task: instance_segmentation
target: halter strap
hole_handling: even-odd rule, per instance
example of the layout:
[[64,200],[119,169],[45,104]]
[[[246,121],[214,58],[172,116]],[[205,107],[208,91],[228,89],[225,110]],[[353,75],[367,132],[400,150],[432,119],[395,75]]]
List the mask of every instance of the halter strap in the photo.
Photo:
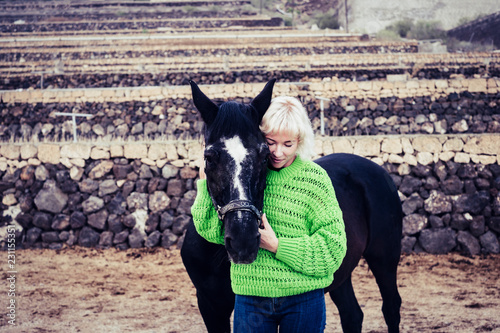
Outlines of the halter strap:
[[258,220],[259,228],[263,228],[263,224],[262,217],[263,213],[256,208],[251,201],[247,200],[233,200],[224,206],[218,205],[212,195],[208,186],[207,188],[213,204],[216,209],[218,216],[219,220],[223,221],[227,213],[235,211],[248,211],[252,213],[256,216]]
[[248,211],[254,214],[257,218],[259,222],[259,226],[263,225],[262,224],[262,212],[257,209],[252,203],[251,201],[247,200],[232,200],[226,205],[222,207],[218,205],[215,205],[219,218],[222,222],[227,213],[235,211]]

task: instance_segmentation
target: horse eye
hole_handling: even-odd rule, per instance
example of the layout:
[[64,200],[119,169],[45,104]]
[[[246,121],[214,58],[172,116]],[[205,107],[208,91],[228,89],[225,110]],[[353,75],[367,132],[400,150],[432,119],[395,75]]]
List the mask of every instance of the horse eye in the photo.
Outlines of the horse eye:
[[206,163],[209,164],[213,162],[216,156],[216,153],[212,151],[206,151],[204,154],[204,158]]

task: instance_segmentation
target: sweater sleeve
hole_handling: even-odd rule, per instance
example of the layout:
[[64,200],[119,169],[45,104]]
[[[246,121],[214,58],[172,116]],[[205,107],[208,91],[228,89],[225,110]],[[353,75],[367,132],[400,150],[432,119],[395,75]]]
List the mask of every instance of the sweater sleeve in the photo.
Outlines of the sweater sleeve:
[[206,181],[204,178],[197,181],[197,195],[194,203],[191,208],[191,213],[193,217],[193,222],[198,233],[209,242],[220,244],[224,244],[224,230],[222,222],[219,219],[208,191]]
[[345,229],[341,210],[337,201],[333,187],[329,178],[325,173],[317,184],[326,184],[326,186],[318,185],[314,190],[314,194],[311,198],[311,209],[307,221],[310,226],[310,233],[296,238],[279,238],[278,249],[275,257],[290,266],[294,269],[307,275],[321,277],[333,274],[340,266],[345,256],[347,248]]

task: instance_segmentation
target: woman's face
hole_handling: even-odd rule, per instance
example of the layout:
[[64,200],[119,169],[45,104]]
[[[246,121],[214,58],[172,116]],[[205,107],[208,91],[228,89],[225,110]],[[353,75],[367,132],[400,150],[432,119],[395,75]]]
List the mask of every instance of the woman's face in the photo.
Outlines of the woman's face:
[[266,137],[266,141],[270,151],[269,163],[273,168],[278,169],[286,167],[292,164],[295,159],[299,141],[297,136],[293,136],[288,133],[269,133]]

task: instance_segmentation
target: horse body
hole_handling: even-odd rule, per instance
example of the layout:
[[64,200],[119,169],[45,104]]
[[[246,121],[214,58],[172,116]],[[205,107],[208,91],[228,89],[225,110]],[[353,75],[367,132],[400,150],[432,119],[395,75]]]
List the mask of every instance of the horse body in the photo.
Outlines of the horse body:
[[[315,160],[330,176],[342,211],[346,229],[347,243],[347,254],[341,266],[335,273],[332,285],[325,289],[338,308],[342,326],[344,332],[361,332],[363,313],[356,299],[351,280],[351,275],[361,257],[365,258],[377,281],[383,300],[382,310],[389,332],[399,332],[401,298],[398,293],[396,280],[401,248],[402,214],[400,201],[396,188],[389,175],[383,168],[364,158],[349,154],[333,154]],[[226,246],[209,243],[198,234],[192,222],[188,227],[181,252],[184,265],[197,291],[198,305],[208,332],[230,332],[230,317],[234,307],[234,295],[231,290],[230,277],[230,260],[244,263],[251,262],[256,250],[240,249],[236,246],[243,242],[244,247],[254,247],[259,216],[249,209],[236,208],[222,218],[226,231]],[[211,146],[212,151],[208,150],[207,173],[207,184],[215,206],[229,206],[228,202],[252,202],[258,210],[262,209],[262,197],[258,195],[265,189],[265,160],[263,156],[267,153],[259,133],[241,135],[233,130],[230,134],[218,131],[216,136],[210,127],[215,122],[206,119],[216,116],[218,109],[192,84],[195,104],[207,125],[207,146]],[[252,156],[250,160],[240,157],[239,172],[246,180],[238,185],[238,191],[232,190],[235,177],[224,180],[230,174],[235,174],[236,164],[235,160],[215,164],[212,154],[223,155],[231,150],[223,145],[217,153],[213,151],[213,146],[231,138],[235,135],[245,142],[245,151]],[[245,111],[258,115],[239,115],[254,121],[257,126],[263,114],[267,109],[274,80],[251,102],[255,106]]]
[[348,154],[332,154],[314,161],[326,170],[332,181],[340,207],[342,211],[346,230],[347,244],[347,251],[345,259],[339,269],[335,272],[333,284],[326,290],[338,308],[344,332],[361,332],[363,315],[355,296],[351,280],[351,274],[363,255],[375,277],[381,293],[383,301],[382,311],[390,332],[399,332],[400,313],[401,299],[397,287],[397,271],[401,250],[402,220],[402,210],[397,190],[389,174],[380,166],[369,160],[356,155]]

